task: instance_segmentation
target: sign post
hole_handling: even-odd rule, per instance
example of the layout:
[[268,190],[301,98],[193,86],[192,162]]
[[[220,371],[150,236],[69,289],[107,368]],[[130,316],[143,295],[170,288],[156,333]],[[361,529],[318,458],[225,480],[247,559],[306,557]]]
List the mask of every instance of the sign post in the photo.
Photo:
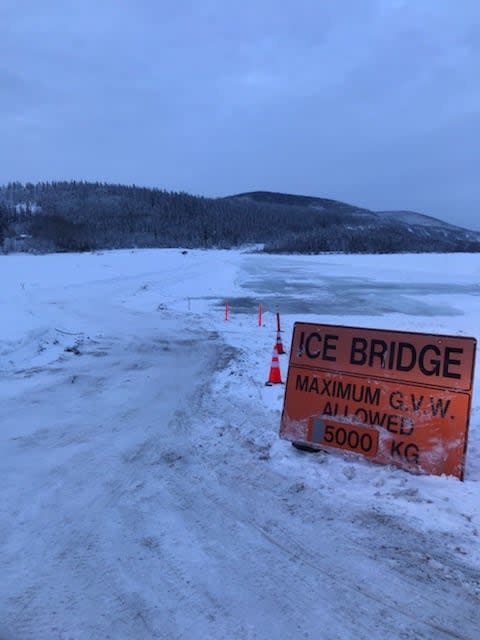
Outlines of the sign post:
[[314,448],[330,448],[353,452],[380,463],[397,465],[409,471],[420,473],[453,475],[463,480],[472,389],[476,344],[475,338],[302,323],[295,323],[294,327],[280,432],[282,438]]

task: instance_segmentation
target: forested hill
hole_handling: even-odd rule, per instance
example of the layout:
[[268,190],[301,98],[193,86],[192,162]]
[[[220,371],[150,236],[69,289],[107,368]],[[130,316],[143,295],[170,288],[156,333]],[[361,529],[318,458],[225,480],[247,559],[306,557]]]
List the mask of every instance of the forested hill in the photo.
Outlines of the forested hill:
[[75,182],[56,182],[33,184],[13,183],[0,188],[0,245],[4,250],[47,251],[78,251],[132,247],[234,247],[249,244],[262,244],[266,252],[286,252],[313,253],[328,251],[374,253],[480,251],[480,233],[463,229],[415,212],[375,212],[331,199],[266,192],[254,192],[213,199],[155,189],[97,183]]
[[335,200],[316,197],[273,192],[259,191],[254,192],[242,193],[224,198],[228,200],[234,199],[253,200],[260,203],[275,205],[284,205],[292,207],[311,208],[323,211],[327,211],[341,213],[361,212],[372,213],[371,211]]

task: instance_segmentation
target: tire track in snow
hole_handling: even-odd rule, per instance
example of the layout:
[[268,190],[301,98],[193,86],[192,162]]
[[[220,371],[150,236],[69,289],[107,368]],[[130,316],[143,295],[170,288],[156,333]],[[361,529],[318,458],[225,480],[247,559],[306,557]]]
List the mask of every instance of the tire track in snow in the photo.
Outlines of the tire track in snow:
[[[300,562],[332,580],[333,585],[341,583],[343,589],[353,594],[358,602],[358,597],[366,599],[378,606],[383,606],[385,611],[393,610],[413,624],[412,633],[419,624],[424,628],[426,633],[435,633],[424,637],[436,638],[440,637],[467,640],[474,640],[476,636],[476,620],[474,604],[472,603],[469,616],[463,618],[463,623],[467,622],[472,630],[472,636],[435,620],[426,618],[423,611],[412,612],[410,597],[414,601],[416,596],[422,604],[428,602],[428,607],[433,607],[440,616],[447,602],[439,602],[435,595],[428,596],[425,589],[411,580],[407,580],[395,573],[390,576],[399,590],[408,596],[406,602],[395,601],[394,597],[386,599],[377,590],[373,591],[367,585],[366,581],[352,584],[352,571],[346,571],[340,566],[330,567],[313,560],[326,557],[300,543],[298,536],[293,535],[284,527],[277,525],[271,526],[267,529],[253,519],[251,513],[240,514],[232,510],[232,501],[227,504],[217,497],[210,496],[212,501],[217,500],[217,508],[229,512],[232,518],[236,518],[257,529],[259,533],[294,560]],[[350,545],[345,550],[352,558],[364,554],[365,550],[357,545]],[[225,402],[234,408],[230,415],[244,415],[244,407],[226,398]],[[462,629],[462,615],[466,613],[464,608],[458,623],[458,629]],[[237,435],[242,433],[242,428],[237,428]],[[358,526],[354,520],[352,527]],[[330,524],[330,529],[336,528]],[[257,424],[262,422],[259,418]],[[326,505],[321,505],[324,510]]]
[[[138,381],[133,393],[125,382],[125,374],[118,365],[114,375],[110,374],[101,405],[97,406],[97,423],[84,430],[87,438],[65,442],[69,431],[60,424],[44,426],[42,438],[29,435],[13,445],[17,448],[16,455],[36,455],[39,480],[33,492],[38,502],[38,510],[29,513],[32,491],[26,493],[18,507],[18,518],[23,519],[26,527],[23,531],[14,520],[15,544],[28,550],[25,556],[9,556],[5,547],[2,561],[13,573],[3,571],[3,580],[12,587],[8,608],[2,617],[15,634],[23,638],[47,639],[68,637],[75,638],[129,638],[158,637],[162,609],[157,610],[148,583],[143,596],[141,572],[146,572],[150,551],[139,542],[153,524],[142,525],[141,513],[146,494],[154,489],[153,484],[144,474],[152,469],[145,463],[149,455],[149,439],[159,441],[152,428],[163,412],[168,417],[171,403],[168,397],[165,410],[159,411],[168,388],[190,382],[189,387],[195,390],[195,378],[201,371],[203,360],[212,349],[211,345],[200,345],[201,356],[193,366],[189,355],[191,343],[177,344],[176,354],[164,353],[170,368],[170,380],[163,395],[148,381],[148,369],[136,368],[134,374]],[[79,376],[76,385],[68,385],[66,396],[58,397],[58,410],[62,411],[62,404],[83,391],[87,379]],[[14,576],[23,570],[32,571],[30,589],[14,584]],[[118,356],[113,351],[95,371],[95,376],[108,369]],[[58,385],[58,380],[43,381],[37,392],[43,394]],[[179,407],[188,402],[188,393],[178,396]],[[55,460],[51,455],[63,447],[62,458]],[[133,583],[128,574],[132,569],[137,578]],[[150,359],[158,357],[150,346],[149,355]],[[151,406],[156,407],[155,416],[151,415]],[[128,392],[119,396],[117,388]],[[174,586],[178,579],[176,575],[171,578]],[[45,461],[40,463],[37,456],[44,456]],[[167,450],[173,446],[167,439]],[[121,407],[126,401],[128,410]]]

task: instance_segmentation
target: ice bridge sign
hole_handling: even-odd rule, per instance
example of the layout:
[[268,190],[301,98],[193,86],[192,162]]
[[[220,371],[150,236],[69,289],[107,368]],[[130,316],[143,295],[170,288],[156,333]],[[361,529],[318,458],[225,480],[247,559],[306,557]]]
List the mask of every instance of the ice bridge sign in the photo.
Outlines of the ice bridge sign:
[[336,448],[360,454],[380,463],[397,465],[412,472],[453,475],[463,480],[472,389],[476,342],[474,338],[302,323],[295,323],[294,327],[280,432],[282,438],[316,448]]

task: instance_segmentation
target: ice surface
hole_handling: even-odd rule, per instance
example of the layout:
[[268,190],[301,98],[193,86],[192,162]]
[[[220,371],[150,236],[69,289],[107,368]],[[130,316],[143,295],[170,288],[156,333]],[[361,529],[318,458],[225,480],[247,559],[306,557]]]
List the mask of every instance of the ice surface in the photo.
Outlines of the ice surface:
[[[480,440],[478,392],[474,393],[465,483],[452,478],[419,476],[338,454],[300,452],[278,437],[283,386],[265,387],[275,335],[275,312],[281,312],[284,343],[288,350],[293,323],[299,320],[475,336],[480,325],[479,298],[480,255],[350,256],[268,256],[238,251],[150,250],[40,256],[14,255],[0,257],[0,440],[0,640],[111,639],[370,639],[480,638]],[[264,304],[264,327],[257,327],[258,303]],[[231,320],[224,322],[223,305],[230,301]],[[281,356],[283,377],[288,356]]]

